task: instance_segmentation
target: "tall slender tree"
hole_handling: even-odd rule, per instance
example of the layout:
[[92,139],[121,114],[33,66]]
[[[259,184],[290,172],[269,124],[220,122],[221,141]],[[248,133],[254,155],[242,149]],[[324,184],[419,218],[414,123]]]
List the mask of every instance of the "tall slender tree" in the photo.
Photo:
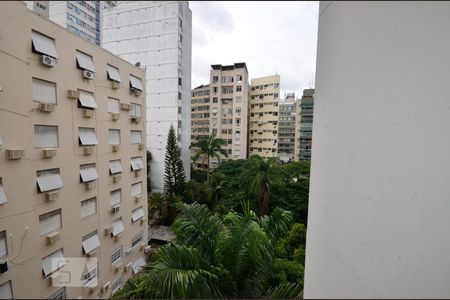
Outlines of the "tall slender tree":
[[207,137],[198,139],[191,144],[190,148],[196,148],[196,153],[193,158],[194,162],[200,157],[203,157],[203,161],[207,160],[206,161],[208,174],[209,179],[210,167],[210,159],[215,157],[219,159],[221,154],[228,158],[226,150],[221,148],[226,144],[224,140],[220,138],[216,138],[216,134],[212,134]]
[[164,193],[168,196],[181,196],[183,193],[185,188],[186,180],[185,170],[180,157],[181,155],[181,151],[177,143],[176,138],[175,131],[172,125],[171,125],[168,136],[166,149],[165,160]]

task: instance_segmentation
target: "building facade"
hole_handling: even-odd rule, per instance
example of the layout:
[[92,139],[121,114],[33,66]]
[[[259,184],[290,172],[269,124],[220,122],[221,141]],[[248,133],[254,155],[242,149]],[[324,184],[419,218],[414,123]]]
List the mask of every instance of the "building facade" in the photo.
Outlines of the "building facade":
[[152,191],[162,191],[163,187],[165,151],[169,129],[173,126],[177,134],[183,163],[188,181],[190,177],[190,163],[191,125],[190,121],[191,113],[191,65],[192,15],[187,1],[118,1],[117,6],[103,10],[103,47],[133,64],[138,63],[146,68],[147,132],[147,149],[152,153],[152,159],[150,164],[151,172]]
[[[210,73],[210,94],[211,100],[210,109],[210,133],[224,140],[227,144],[223,147],[227,152],[228,157],[222,157],[221,160],[226,160],[243,159],[247,158],[248,133],[248,102],[249,94],[248,71],[245,63],[236,63],[232,65],[212,65]],[[218,159],[211,159],[211,168],[217,167]]]
[[[4,70],[0,75],[0,298],[107,298],[144,265],[147,237],[146,153],[143,144],[145,136],[145,97],[139,94],[144,92],[145,72],[99,47],[76,36],[57,24],[34,14],[19,2],[0,2],[1,36],[0,64]],[[63,276],[54,260],[80,258],[89,262],[72,280],[82,279],[77,287],[58,287],[54,284]]]
[[251,79],[250,106],[249,133],[249,156],[256,154],[262,157],[277,157],[278,139],[278,113],[279,109],[278,105],[279,101],[280,85],[280,75],[274,75],[266,77]]
[[115,6],[117,1],[24,1],[27,3],[27,7],[39,15],[50,19],[82,38],[97,45],[101,45],[101,14],[103,9],[110,7]]
[[[210,89],[209,85],[202,85],[192,90],[191,107],[191,141],[193,142],[199,139],[208,137],[210,133],[210,116],[211,112],[210,105]],[[193,162],[194,166],[198,168],[207,168],[207,162],[204,161],[204,158],[199,158],[198,160]],[[197,149],[192,146],[191,152],[191,156],[195,156]]]
[[450,272],[449,230],[450,226],[449,186],[450,170],[450,110],[449,66],[450,38],[450,2],[351,2],[325,1],[320,3],[319,14],[316,81],[310,187],[307,230],[304,299],[321,298],[372,299],[447,298],[450,294],[448,280]]
[[296,155],[295,154],[296,123],[297,121],[297,108],[298,104],[294,93],[288,93],[284,100],[279,100],[279,108],[278,131],[278,159],[283,162],[289,162],[294,161]]
[[310,161],[311,159],[312,136],[313,120],[314,98],[314,89],[304,89],[302,97],[298,103],[298,109],[297,128],[296,132],[297,136],[296,141],[296,145],[297,145],[295,153],[299,157],[294,160],[303,160]]

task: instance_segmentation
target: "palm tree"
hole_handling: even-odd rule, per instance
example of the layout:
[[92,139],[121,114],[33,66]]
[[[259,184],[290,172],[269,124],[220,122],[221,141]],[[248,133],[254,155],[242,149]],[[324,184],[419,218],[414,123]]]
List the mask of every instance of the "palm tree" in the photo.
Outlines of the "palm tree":
[[301,287],[296,284],[284,284],[277,286],[269,286],[268,281],[270,269],[274,256],[274,246],[276,241],[286,234],[292,220],[292,213],[279,208],[275,209],[271,216],[257,217],[255,213],[249,209],[248,203],[244,205],[243,214],[229,212],[223,219],[209,211],[206,205],[197,203],[189,204],[182,203],[178,207],[180,213],[171,227],[177,237],[173,244],[164,246],[158,249],[152,257],[152,261],[141,274],[125,284],[124,288],[114,295],[114,298],[243,298],[299,298],[301,294]]
[[213,172],[206,183],[206,190],[210,202],[214,202],[214,204],[218,204],[219,200],[219,198],[224,189],[225,182],[225,178],[224,174],[217,172]]
[[221,154],[228,158],[226,150],[221,148],[226,144],[224,140],[220,138],[216,138],[216,134],[212,134],[207,137],[198,139],[191,144],[190,148],[196,148],[196,153],[193,158],[194,163],[199,157],[203,156],[203,163],[206,159],[208,177],[209,179],[210,167],[210,159],[215,157],[219,159]]
[[254,195],[258,197],[258,207],[260,216],[268,213],[271,187],[275,185],[283,185],[283,180],[287,175],[285,170],[276,165],[276,159],[275,157],[264,159],[257,155],[252,155],[245,166],[241,177],[241,181],[243,185],[251,195]]

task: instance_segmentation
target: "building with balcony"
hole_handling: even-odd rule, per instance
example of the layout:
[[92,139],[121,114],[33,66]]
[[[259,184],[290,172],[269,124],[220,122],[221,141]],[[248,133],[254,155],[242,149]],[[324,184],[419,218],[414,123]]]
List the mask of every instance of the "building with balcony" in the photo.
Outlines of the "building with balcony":
[[105,9],[102,14],[103,18],[102,25],[103,35],[102,46],[117,55],[134,64],[138,63],[146,69],[147,133],[147,149],[152,153],[152,159],[150,163],[152,190],[157,191],[163,191],[164,164],[166,145],[169,131],[171,124],[176,132],[181,151],[181,156],[188,181],[190,177],[190,163],[191,159],[189,147],[191,143],[191,77],[192,15],[187,1],[120,1],[117,6]]
[[274,75],[265,77],[252,79],[251,82],[250,101],[249,136],[249,156],[256,154],[262,157],[277,157],[278,139],[278,113],[279,109],[278,105],[279,101],[280,83],[280,75]]
[[[199,139],[208,137],[210,133],[210,116],[211,112],[210,105],[210,85],[202,85],[192,90],[191,107],[191,141],[193,142]],[[200,168],[207,168],[207,162],[204,161],[205,158],[199,158],[197,162],[193,162],[194,166]],[[191,156],[195,155],[197,149],[193,146],[191,149]]]
[[[111,53],[77,36],[53,22],[35,15],[20,2],[0,2],[1,35],[0,58],[0,168],[0,298],[108,298],[134,273],[138,272],[145,263],[145,252],[148,233],[147,227],[146,158],[144,143],[145,135],[145,72]],[[91,263],[74,279],[81,279],[80,285],[73,287],[55,286],[55,280],[63,276],[60,269],[65,267],[51,262],[72,258],[84,258]]]
[[294,161],[295,157],[296,157],[295,152],[296,123],[297,119],[297,100],[294,93],[288,93],[284,99],[279,101],[279,107],[278,130],[278,159],[283,162],[289,162]]
[[[210,78],[210,96],[211,100],[210,107],[210,133],[224,140],[227,144],[223,147],[227,152],[228,157],[221,157],[221,160],[233,159],[247,159],[248,106],[249,89],[248,76],[248,71],[245,63],[236,63],[232,65],[211,65]],[[214,168],[218,163],[217,159],[211,159],[211,167]]]
[[304,89],[302,97],[298,103],[298,111],[297,126],[296,135],[297,133],[296,144],[297,148],[295,154],[299,156],[294,160],[303,160],[310,161],[311,159],[312,132],[313,124],[314,95],[314,89]]

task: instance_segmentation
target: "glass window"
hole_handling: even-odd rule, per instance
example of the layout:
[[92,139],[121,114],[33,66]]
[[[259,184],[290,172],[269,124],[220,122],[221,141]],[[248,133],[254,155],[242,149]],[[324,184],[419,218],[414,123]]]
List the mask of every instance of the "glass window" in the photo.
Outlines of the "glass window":
[[41,148],[48,147],[57,148],[58,146],[58,127],[56,126],[44,125],[35,125],[34,128],[35,133],[34,138],[34,146],[37,148]]

